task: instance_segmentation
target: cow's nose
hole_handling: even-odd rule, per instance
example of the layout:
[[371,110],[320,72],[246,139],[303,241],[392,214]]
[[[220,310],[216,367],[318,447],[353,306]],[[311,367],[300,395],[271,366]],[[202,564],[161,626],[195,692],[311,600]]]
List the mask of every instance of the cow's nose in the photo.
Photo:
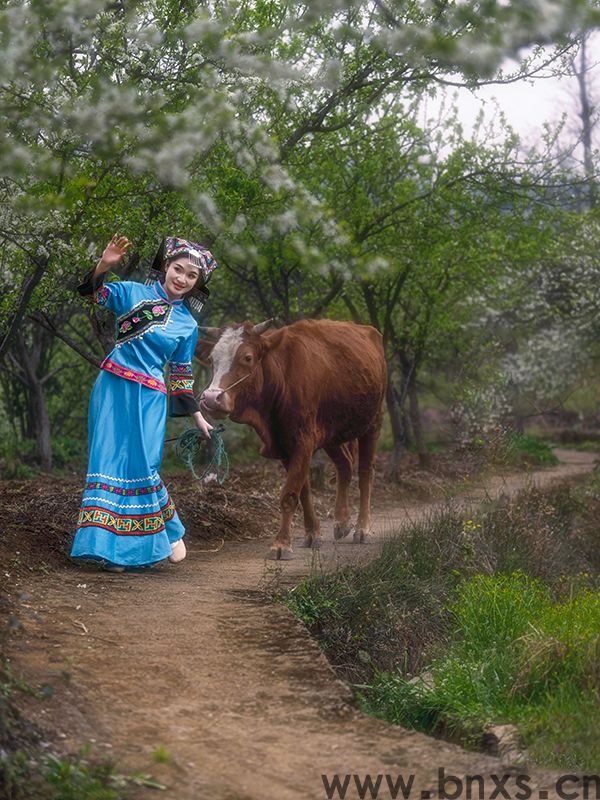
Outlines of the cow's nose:
[[224,408],[225,402],[225,394],[221,389],[217,388],[218,389],[207,389],[202,392],[200,400],[206,407],[211,408],[220,409]]

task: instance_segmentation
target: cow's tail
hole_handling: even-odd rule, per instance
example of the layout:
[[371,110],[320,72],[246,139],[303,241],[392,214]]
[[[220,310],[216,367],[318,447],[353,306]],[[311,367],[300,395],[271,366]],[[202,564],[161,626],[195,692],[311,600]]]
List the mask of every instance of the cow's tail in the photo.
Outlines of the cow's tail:
[[[340,449],[344,457],[349,463],[353,470],[357,460],[358,448],[358,440],[354,440],[340,445]],[[328,484],[332,486],[336,485],[337,479],[335,475],[332,475]]]
[[346,457],[353,467],[356,464],[358,451],[358,440],[356,439],[342,445],[342,449]]

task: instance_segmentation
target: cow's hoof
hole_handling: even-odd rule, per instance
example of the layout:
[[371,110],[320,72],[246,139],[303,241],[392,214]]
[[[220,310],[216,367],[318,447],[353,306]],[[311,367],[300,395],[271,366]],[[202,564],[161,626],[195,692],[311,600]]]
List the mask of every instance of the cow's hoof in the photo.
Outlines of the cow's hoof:
[[375,543],[376,539],[373,533],[362,530],[356,530],[353,536],[353,542],[363,544],[371,544]]
[[335,522],[333,531],[335,540],[339,540],[344,538],[348,535],[353,531],[354,527],[351,523]]
[[307,535],[304,539],[302,543],[302,547],[307,548],[320,549],[321,545],[321,539],[319,538]]
[[289,547],[272,547],[268,552],[266,558],[270,560],[275,560],[277,561],[282,560],[286,561],[294,558],[293,550]]

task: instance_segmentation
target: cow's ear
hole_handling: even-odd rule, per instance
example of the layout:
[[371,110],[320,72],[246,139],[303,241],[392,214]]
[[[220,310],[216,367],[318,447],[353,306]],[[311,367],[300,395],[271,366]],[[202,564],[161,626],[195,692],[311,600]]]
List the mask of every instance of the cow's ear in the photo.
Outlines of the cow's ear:
[[214,343],[219,339],[223,332],[224,332],[225,328],[213,327],[197,326],[198,331],[199,339],[205,339],[210,340]]
[[280,344],[281,340],[281,336],[277,335],[282,329],[274,329],[272,328],[268,335],[261,335],[259,340],[262,354],[261,357],[272,349]]
[[195,356],[202,364],[208,364],[210,356],[218,338],[209,338],[203,335],[201,330],[195,349]]

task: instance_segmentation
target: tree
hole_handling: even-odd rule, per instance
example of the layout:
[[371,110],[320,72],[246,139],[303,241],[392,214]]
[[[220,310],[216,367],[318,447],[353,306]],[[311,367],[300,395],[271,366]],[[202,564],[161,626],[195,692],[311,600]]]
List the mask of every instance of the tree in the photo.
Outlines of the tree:
[[578,120],[578,144],[580,141],[583,151],[583,171],[586,181],[584,207],[593,208],[597,202],[597,159],[594,138],[594,134],[600,115],[596,99],[597,91],[593,83],[593,66],[590,62],[589,52],[593,34],[586,30],[579,36],[577,49],[570,53],[568,61],[568,72],[576,79],[577,91],[576,99],[577,103],[576,113]]
[[[210,242],[224,267],[221,284],[227,289],[213,300],[212,312],[226,318],[240,313],[278,315],[286,321],[326,313],[340,298],[348,280],[355,281],[363,247],[381,248],[386,259],[394,223],[393,203],[413,202],[404,180],[405,200],[392,196],[390,210],[359,239],[346,228],[344,207],[321,186],[312,165],[329,148],[330,165],[345,154],[346,143],[366,134],[371,119],[380,119],[400,97],[406,104],[440,84],[489,80],[504,53],[534,41],[547,41],[567,30],[566,16],[556,8],[541,30],[529,3],[422,6],[410,3],[310,2],[299,7],[282,2],[204,5],[193,0],[141,0],[133,4],[100,0],[32,2],[14,0],[0,4],[0,40],[5,56],[0,64],[2,195],[0,205],[0,359],[26,357],[13,347],[26,316],[58,332],[57,321],[79,320],[77,305],[64,300],[64,290],[118,224],[140,243],[139,257],[126,267],[135,271],[155,247],[154,231],[186,233]],[[86,326],[64,341],[92,361],[98,354],[93,330]],[[594,11],[589,3],[569,2],[570,21],[582,26],[595,22]],[[97,320],[92,321],[105,349],[109,342]],[[523,67],[529,74],[537,68],[530,58]]]

